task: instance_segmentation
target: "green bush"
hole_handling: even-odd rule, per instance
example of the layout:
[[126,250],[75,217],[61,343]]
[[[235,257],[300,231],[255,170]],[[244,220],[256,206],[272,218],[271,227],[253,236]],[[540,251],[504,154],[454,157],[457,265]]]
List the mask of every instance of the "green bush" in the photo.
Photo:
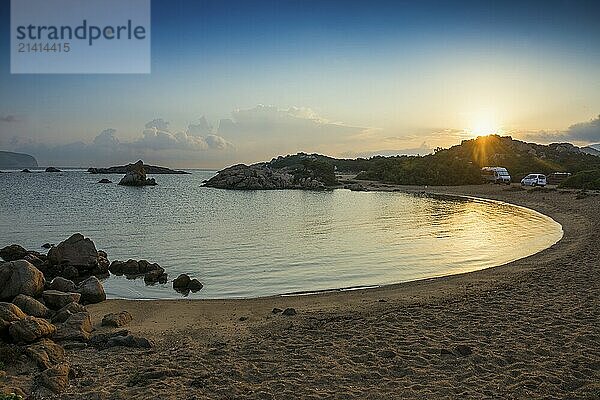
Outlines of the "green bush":
[[577,173],[568,178],[559,185],[560,188],[569,188],[589,190],[600,190],[600,169],[591,170],[583,171]]

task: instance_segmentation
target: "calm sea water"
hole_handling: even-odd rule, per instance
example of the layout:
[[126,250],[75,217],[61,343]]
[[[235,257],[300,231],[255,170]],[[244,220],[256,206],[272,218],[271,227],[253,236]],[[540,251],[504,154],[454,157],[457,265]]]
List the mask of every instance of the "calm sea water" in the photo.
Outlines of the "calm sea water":
[[[0,173],[0,247],[16,243],[40,252],[43,242],[57,243],[78,231],[93,240],[98,248],[107,251],[110,260],[143,259],[158,263],[166,269],[171,279],[184,272],[200,279],[205,288],[189,297],[205,298],[252,297],[302,291],[387,284],[475,270],[498,265],[538,252],[559,240],[562,235],[561,226],[549,218],[529,210],[500,203],[473,200],[463,201],[420,197],[399,193],[335,191],[325,192],[291,191],[229,191],[200,187],[202,181],[212,176],[215,172],[195,170],[191,175],[157,175],[157,187],[134,188],[95,183],[103,177],[118,182],[120,175],[90,175],[83,171],[70,170],[62,173]],[[182,296],[172,290],[170,282],[165,285],[145,286],[143,280],[128,280],[123,277],[111,277],[104,282],[110,298],[177,298]]]

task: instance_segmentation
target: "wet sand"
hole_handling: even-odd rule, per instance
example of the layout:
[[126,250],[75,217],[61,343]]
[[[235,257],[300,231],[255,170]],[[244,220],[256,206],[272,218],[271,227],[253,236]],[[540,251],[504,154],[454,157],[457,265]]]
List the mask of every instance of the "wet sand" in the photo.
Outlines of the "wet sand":
[[[301,399],[480,398],[527,399],[600,398],[600,195],[576,199],[576,193],[482,185],[425,189],[429,192],[477,196],[525,206],[550,216],[563,225],[564,239],[544,251],[506,265],[469,273],[358,291],[290,297],[274,297],[245,300],[177,300],[143,301],[111,300],[88,307],[98,332],[108,331],[99,326],[103,314],[127,309],[135,318],[126,329],[155,341],[153,350],[119,348],[68,350],[68,358],[77,374],[67,392],[58,398],[159,399]],[[295,317],[272,313],[273,308],[295,307]],[[403,191],[424,191],[424,187],[401,187]],[[395,187],[377,186],[376,190],[399,190]]]

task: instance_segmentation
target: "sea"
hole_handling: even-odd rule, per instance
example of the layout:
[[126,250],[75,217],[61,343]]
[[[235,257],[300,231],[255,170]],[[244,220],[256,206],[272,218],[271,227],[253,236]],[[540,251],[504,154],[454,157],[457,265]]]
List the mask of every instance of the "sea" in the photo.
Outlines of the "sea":
[[[327,191],[280,190],[276,191],[233,191],[203,187],[202,183],[217,171],[189,170],[190,175],[153,175],[159,185],[151,187],[127,187],[116,185],[122,175],[93,175],[79,169],[66,169],[59,173],[13,171],[0,174],[0,247],[15,243],[43,253],[43,243],[56,244],[78,232],[91,239],[99,250],[107,251],[109,260],[143,259],[160,264],[168,272],[169,282],[148,287],[141,279],[112,276],[103,281],[109,298],[140,299],[176,299],[184,296],[173,290],[171,280],[184,272],[205,284],[203,290],[188,294],[187,298],[243,298],[333,290],[351,290],[473,271],[496,266],[539,252],[562,238],[562,227],[549,217],[528,209],[499,202],[478,199],[422,196],[397,192],[358,192],[342,189]],[[98,184],[101,178],[111,179],[113,184]]]

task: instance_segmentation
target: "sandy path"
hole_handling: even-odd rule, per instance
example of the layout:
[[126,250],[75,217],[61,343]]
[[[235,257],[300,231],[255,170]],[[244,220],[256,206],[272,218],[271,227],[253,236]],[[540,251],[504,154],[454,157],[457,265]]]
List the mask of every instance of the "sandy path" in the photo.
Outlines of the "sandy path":
[[[149,351],[115,348],[103,351],[90,349],[67,352],[77,374],[65,398],[147,399],[322,398],[348,399],[429,398],[600,398],[600,197],[575,198],[575,193],[512,190],[491,185],[453,188],[428,188],[428,191],[476,195],[530,207],[554,218],[563,225],[565,236],[559,243],[533,256],[493,269],[369,290],[298,297],[275,297],[249,300],[137,301],[113,300],[89,307],[96,323],[107,313],[126,309],[135,316],[129,330],[154,340],[157,346]],[[272,307],[294,307],[299,313],[291,317],[271,314]],[[468,346],[472,354],[460,356],[458,345]]]

